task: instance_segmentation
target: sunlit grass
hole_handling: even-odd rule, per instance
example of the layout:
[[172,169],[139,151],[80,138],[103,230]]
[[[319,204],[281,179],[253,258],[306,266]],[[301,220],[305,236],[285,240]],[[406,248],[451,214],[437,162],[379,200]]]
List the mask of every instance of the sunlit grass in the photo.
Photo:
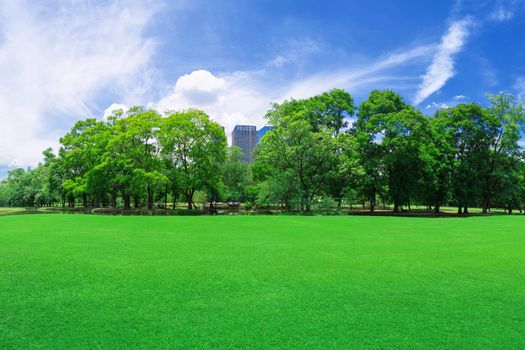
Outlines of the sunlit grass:
[[22,212],[26,210],[25,208],[8,208],[0,207],[0,215],[4,215],[11,214],[19,212]]
[[320,217],[227,217],[137,217],[78,215],[16,215],[0,217],[0,343],[2,348],[242,348],[516,348],[524,348],[525,310],[525,225],[522,217],[508,216],[468,218]]

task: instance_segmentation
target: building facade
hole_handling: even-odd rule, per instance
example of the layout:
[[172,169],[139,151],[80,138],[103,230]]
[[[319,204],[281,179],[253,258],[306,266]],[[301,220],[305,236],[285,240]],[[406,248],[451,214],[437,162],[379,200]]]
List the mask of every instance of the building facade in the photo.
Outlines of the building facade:
[[262,137],[269,131],[273,130],[275,128],[272,126],[265,126],[263,127],[257,131],[257,143],[259,143]]
[[236,125],[233,130],[232,135],[232,145],[239,147],[244,154],[240,161],[249,162],[253,162],[253,151],[257,142],[257,137],[256,126],[248,125]]

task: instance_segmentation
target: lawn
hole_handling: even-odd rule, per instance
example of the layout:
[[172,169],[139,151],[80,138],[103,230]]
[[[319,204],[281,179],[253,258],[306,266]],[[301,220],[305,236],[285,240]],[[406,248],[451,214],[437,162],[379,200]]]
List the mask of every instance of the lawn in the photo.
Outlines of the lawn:
[[443,218],[244,216],[198,217],[132,217],[55,214],[0,216],[0,348],[14,349],[29,348],[170,348],[325,348],[496,349],[525,348],[525,218],[518,216]]
[[0,207],[0,216],[5,215],[9,215],[11,214],[25,211],[27,209],[21,208],[8,208]]

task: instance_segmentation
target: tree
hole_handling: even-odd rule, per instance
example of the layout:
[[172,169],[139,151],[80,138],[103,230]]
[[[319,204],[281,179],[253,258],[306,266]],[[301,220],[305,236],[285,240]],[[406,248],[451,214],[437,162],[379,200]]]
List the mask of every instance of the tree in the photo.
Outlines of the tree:
[[468,213],[470,206],[480,206],[486,214],[495,205],[509,211],[525,208],[525,169],[523,148],[519,144],[525,122],[524,106],[510,94],[488,95],[490,103],[486,108],[476,104],[462,104],[439,111],[432,117],[425,116],[392,91],[374,91],[360,104],[356,120],[348,127],[355,113],[354,101],[349,93],[335,89],[312,97],[274,104],[264,117],[273,127],[256,147],[254,165],[240,162],[240,151],[237,147],[227,148],[224,130],[201,111],[170,112],[164,119],[155,111],[140,107],[116,112],[104,122],[91,118],[79,121],[60,139],[61,146],[56,156],[51,149],[44,150],[44,160],[32,169],[16,169],[9,172],[8,177],[0,182],[0,205],[17,206],[77,205],[92,206],[117,206],[153,209],[157,200],[168,208],[168,196],[172,194],[174,206],[183,197],[190,209],[196,208],[195,195],[211,203],[223,199],[267,206],[278,204],[285,210],[310,210],[323,207],[342,207],[344,200],[357,201],[374,211],[378,203],[393,204],[393,211],[399,211],[412,204],[422,204],[438,213],[443,205],[450,203],[458,206],[458,213]]
[[439,214],[441,206],[445,204],[449,197],[451,176],[453,168],[455,153],[447,125],[447,120],[443,118],[435,117],[430,119],[430,139],[420,140],[420,155],[422,168],[418,183],[418,197],[419,201],[429,207],[434,206],[434,212]]
[[430,126],[427,119],[418,111],[408,108],[398,112],[384,115],[385,119],[382,123],[385,129],[382,144],[385,150],[385,155],[384,160],[388,183],[389,196],[394,205],[393,211],[398,212],[403,205],[410,205],[410,201],[418,196],[418,180],[423,175],[424,169],[421,149],[425,142],[430,140]]
[[448,138],[448,142],[453,146],[454,160],[451,176],[451,190],[458,207],[458,213],[468,213],[468,207],[480,201],[483,184],[483,175],[486,171],[487,161],[490,157],[490,147],[496,130],[492,118],[487,110],[476,104],[461,104],[455,107],[448,108],[437,112],[436,117],[443,118],[441,132]]
[[241,161],[243,155],[241,149],[235,146],[233,146],[227,149],[227,155],[225,163],[222,166],[222,180],[227,190],[226,199],[229,201],[245,202],[247,198],[246,190],[251,183],[250,168],[248,163]]
[[[489,144],[489,155],[488,162],[483,175],[483,204],[482,202],[483,213],[487,213],[491,203],[491,198],[495,195],[495,190],[499,183],[508,182],[510,178],[516,178],[517,167],[519,163],[517,160],[521,155],[519,143],[521,126],[525,120],[525,111],[521,103],[517,102],[513,95],[500,93],[497,95],[488,95],[491,104],[487,109],[489,118],[490,126],[488,130],[490,139]],[[508,189],[511,187],[501,186],[498,187]]]
[[172,169],[177,169],[177,183],[185,197],[190,210],[197,207],[192,200],[196,190],[215,189],[219,186],[221,172],[220,168],[226,157],[226,138],[224,131],[220,125],[210,120],[209,116],[198,110],[188,110],[188,111],[172,113],[162,120],[162,124],[159,133],[159,140],[162,148],[161,155]]
[[66,196],[71,207],[75,207],[75,199],[80,196],[84,207],[88,205],[88,196],[90,195],[87,184],[88,173],[100,162],[103,150],[100,135],[106,131],[106,127],[104,123],[90,117],[89,119],[78,121],[68,133],[60,139],[61,147],[59,150],[59,155],[61,159],[60,163],[62,167],[64,195]]
[[[374,90],[370,94],[367,100],[363,101],[359,108],[358,117],[352,132],[355,137],[357,145],[358,165],[363,169],[364,173],[359,185],[360,190],[364,197],[368,199],[370,206],[370,212],[374,211],[378,195],[382,194],[386,184],[404,186],[395,180],[403,180],[404,174],[395,179],[387,175],[397,176],[395,172],[402,164],[396,162],[401,154],[400,152],[387,158],[388,150],[382,139],[389,136],[388,147],[394,147],[396,134],[394,130],[396,126],[396,121],[402,121],[402,117],[397,117],[398,113],[405,112],[409,116],[413,116],[412,107],[405,103],[400,96],[389,90],[382,91]],[[391,190],[391,196],[395,198],[395,211],[404,199],[397,195],[402,193],[396,188]]]
[[286,211],[290,211],[300,209],[304,198],[300,197],[300,192],[294,171],[290,169],[285,171],[274,174],[265,178],[265,180],[259,183],[256,200],[257,205],[267,207],[273,204],[278,204]]
[[153,209],[154,192],[157,186],[166,180],[164,175],[159,172],[161,163],[159,157],[160,148],[156,138],[161,122],[160,114],[153,110],[146,110],[141,107],[134,107],[128,111],[126,117],[113,120],[114,125],[111,129],[110,137],[104,157],[104,168],[112,172],[115,185],[121,191],[124,203],[124,209],[131,209],[131,198],[134,197],[136,208],[139,204],[141,194],[145,191],[147,199],[147,209]]
[[315,131],[328,130],[332,131],[337,135],[348,126],[347,118],[353,117],[355,111],[354,100],[348,92],[340,89],[334,89],[332,90],[321,94],[306,100],[307,116],[314,130]]
[[257,155],[257,160],[270,166],[273,174],[278,174],[289,170],[293,172],[302,200],[302,206],[306,211],[310,211],[314,197],[321,193],[329,175],[335,164],[335,156],[336,146],[329,131],[314,132],[307,121],[292,118],[286,121],[286,127],[278,126],[272,131],[267,134],[261,142],[260,150]]
[[521,156],[519,158],[515,157],[506,157],[505,160],[500,160],[496,171],[494,171],[493,176],[497,178],[494,189],[494,193],[491,197],[491,202],[492,204],[505,209],[511,215],[514,209],[521,209],[523,182],[521,170],[523,166],[523,160]]
[[326,193],[337,202],[338,208],[340,209],[345,195],[350,191],[352,186],[356,186],[358,180],[363,174],[362,169],[359,167],[356,143],[354,136],[352,134],[345,132],[336,135],[334,139],[334,149],[335,165],[327,175]]
[[[291,100],[278,104],[274,104],[265,117],[270,125],[274,125],[274,130],[267,133],[261,142],[256,155],[257,162],[270,170],[265,180],[275,183],[271,178],[280,177],[285,173],[294,175],[295,183],[287,176],[284,182],[290,188],[298,188],[301,201],[301,207],[306,211],[310,211],[314,198],[323,192],[329,191],[328,182],[332,179],[332,191],[340,193],[347,184],[339,184],[335,187],[334,181],[345,180],[341,168],[337,170],[339,158],[344,152],[342,147],[343,143],[337,141],[336,137],[348,125],[345,119],[354,115],[353,99],[346,91],[336,89],[304,100]],[[280,193],[285,194],[290,192],[281,187]]]

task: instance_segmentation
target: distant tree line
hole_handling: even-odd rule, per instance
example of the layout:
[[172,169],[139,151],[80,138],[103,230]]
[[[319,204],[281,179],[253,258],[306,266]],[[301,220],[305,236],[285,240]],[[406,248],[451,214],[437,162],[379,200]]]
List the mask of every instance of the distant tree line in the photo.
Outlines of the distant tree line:
[[481,207],[484,213],[495,207],[521,211],[525,206],[525,170],[524,151],[519,145],[525,119],[523,104],[510,94],[489,95],[487,107],[471,103],[439,110],[432,116],[426,116],[392,91],[374,91],[357,107],[349,93],[336,89],[307,99],[291,100],[272,105],[265,118],[275,128],[263,137],[255,152],[255,162],[251,164],[241,162],[242,153],[235,147],[228,147],[224,129],[199,110],[170,112],[163,116],[153,110],[137,107],[117,112],[105,121],[90,119],[80,121],[60,140],[61,146],[56,155],[50,148],[44,151],[44,160],[34,169],[18,169],[10,171],[7,178],[0,183],[0,206],[65,206],[141,208],[166,208],[182,202],[190,210],[198,207],[196,202],[242,202],[248,207],[271,208],[278,207],[288,211],[308,211],[318,208],[360,205],[373,212],[379,206],[392,206],[394,213],[419,205],[439,213],[441,206],[456,206],[459,213],[468,213],[471,207]]

